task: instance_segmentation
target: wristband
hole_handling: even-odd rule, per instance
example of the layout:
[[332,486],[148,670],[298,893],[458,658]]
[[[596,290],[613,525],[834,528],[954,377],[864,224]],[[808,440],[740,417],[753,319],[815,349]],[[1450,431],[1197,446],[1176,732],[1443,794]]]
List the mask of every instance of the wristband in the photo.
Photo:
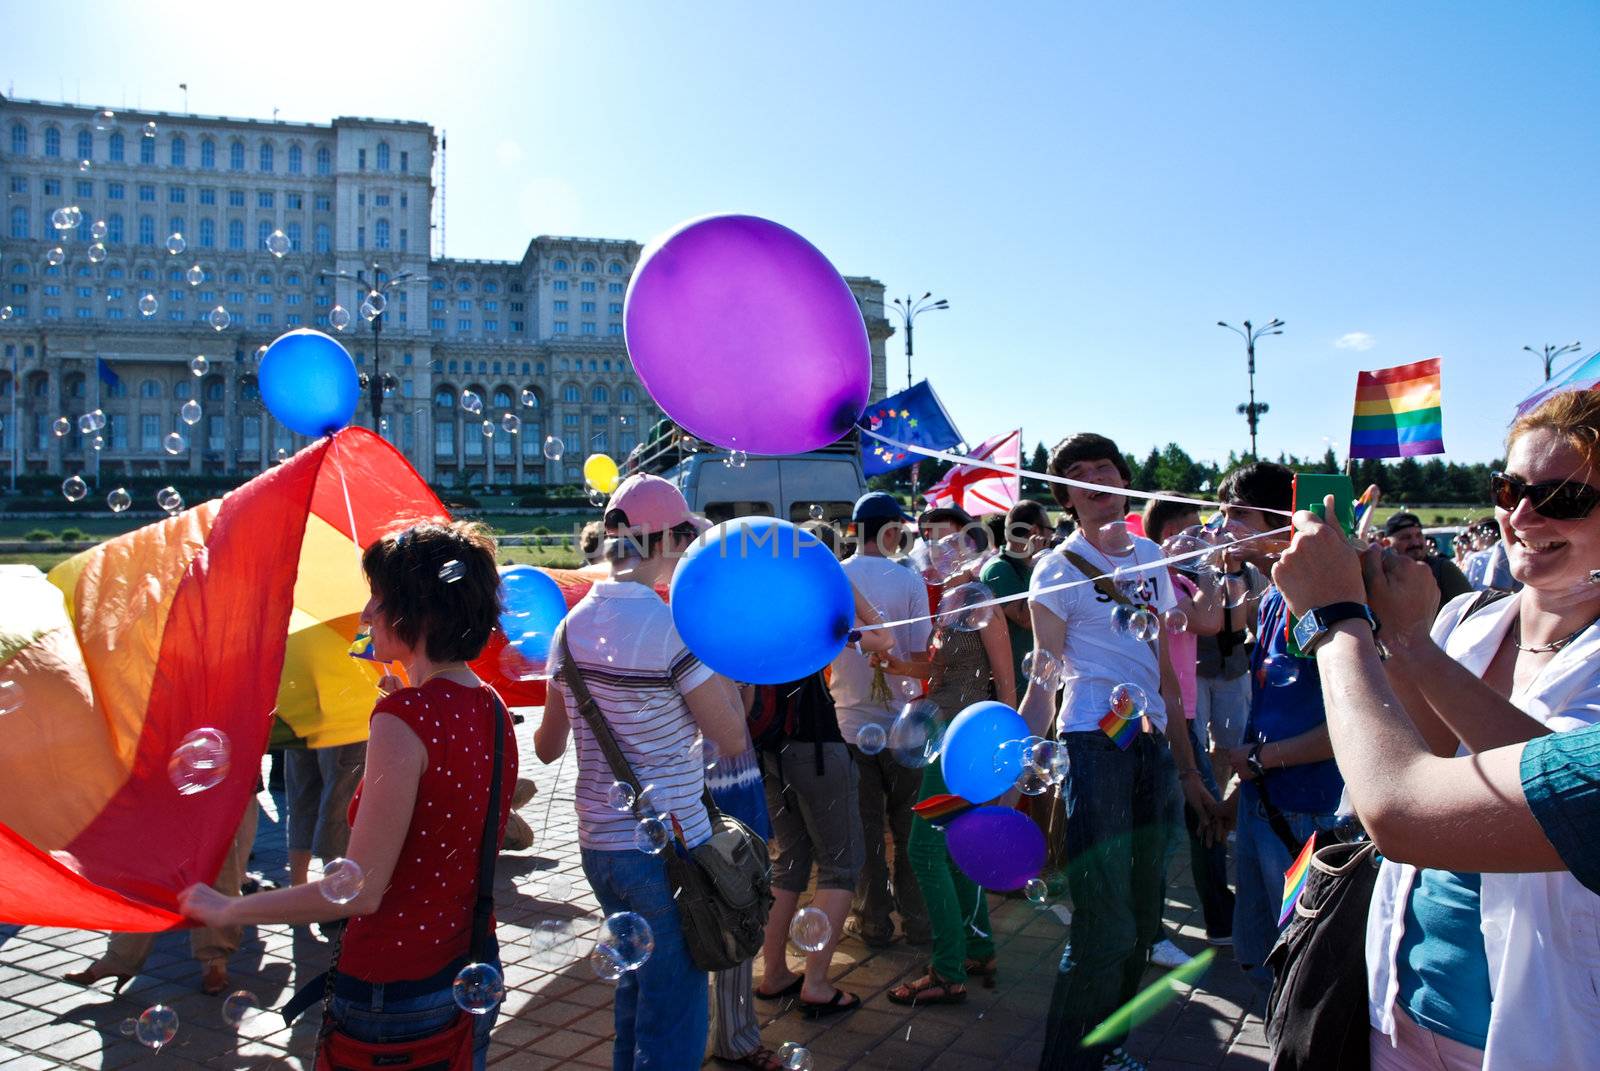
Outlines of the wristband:
[[1262,741],[1253,746],[1246,757],[1246,764],[1257,779],[1264,777],[1266,770],[1261,761],[1261,754],[1266,742]]

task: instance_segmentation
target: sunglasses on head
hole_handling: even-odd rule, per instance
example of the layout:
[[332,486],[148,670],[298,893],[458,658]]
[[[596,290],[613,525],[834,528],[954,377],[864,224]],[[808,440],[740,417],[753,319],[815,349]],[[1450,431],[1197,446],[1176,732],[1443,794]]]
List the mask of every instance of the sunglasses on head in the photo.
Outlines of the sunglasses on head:
[[1548,519],[1562,521],[1586,518],[1600,502],[1600,491],[1584,483],[1567,480],[1536,483],[1531,484],[1508,474],[1497,472],[1491,475],[1492,496],[1496,506],[1509,512],[1514,510],[1521,501],[1528,499],[1534,512]]

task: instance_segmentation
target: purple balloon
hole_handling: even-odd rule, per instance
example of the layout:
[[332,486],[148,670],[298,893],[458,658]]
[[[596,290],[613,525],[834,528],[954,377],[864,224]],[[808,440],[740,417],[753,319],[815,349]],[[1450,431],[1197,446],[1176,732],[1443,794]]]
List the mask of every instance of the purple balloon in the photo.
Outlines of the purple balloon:
[[848,285],[823,254],[796,232],[759,216],[727,215],[694,219],[649,243],[629,283],[625,309],[626,344],[641,382],[666,415],[691,433],[724,448],[758,454],[800,453],[824,447],[849,432],[867,403],[871,376],[870,349],[862,314]]
[[951,858],[970,879],[986,889],[1007,891],[1020,888],[1041,872],[1046,857],[1046,847],[1043,833],[1030,817],[1010,808],[985,805],[950,821],[946,828],[946,843]]

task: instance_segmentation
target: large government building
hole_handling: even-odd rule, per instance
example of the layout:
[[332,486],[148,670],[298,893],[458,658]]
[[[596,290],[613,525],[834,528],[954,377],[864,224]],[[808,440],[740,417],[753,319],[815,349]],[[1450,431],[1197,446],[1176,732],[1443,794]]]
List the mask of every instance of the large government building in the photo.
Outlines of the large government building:
[[[275,422],[259,403],[254,372],[259,348],[292,327],[317,327],[341,337],[363,373],[381,384],[379,428],[427,479],[448,486],[578,483],[583,456],[597,451],[623,458],[660,415],[633,375],[623,337],[623,294],[642,247],[634,240],[539,236],[516,262],[432,257],[437,139],[428,123],[343,117],[324,125],[94,108],[0,97],[0,177],[6,197],[0,232],[0,472],[65,474],[96,468],[102,474],[253,473],[306,443]],[[870,330],[874,399],[884,394],[886,321],[881,282],[848,277]],[[80,417],[99,409],[105,427],[80,432]],[[563,441],[564,456],[552,461],[542,446],[550,435]],[[372,425],[371,392],[365,392],[355,420]],[[479,413],[462,407],[465,390],[482,399]]]

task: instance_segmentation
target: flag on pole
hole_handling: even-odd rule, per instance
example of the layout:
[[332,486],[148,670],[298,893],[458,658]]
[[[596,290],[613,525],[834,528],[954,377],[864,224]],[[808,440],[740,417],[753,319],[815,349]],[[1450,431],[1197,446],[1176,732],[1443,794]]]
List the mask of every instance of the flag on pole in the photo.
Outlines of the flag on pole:
[[[960,445],[962,438],[929,383],[925,380],[905,390],[868,407],[861,419],[870,430],[895,442],[937,450],[944,450]],[[917,460],[917,454],[868,436],[862,436],[863,474],[870,477],[897,470]]]
[[120,379],[108,362],[101,358],[97,358],[97,371],[100,381],[109,387],[115,388],[119,385]]
[[[957,465],[940,481],[928,489],[924,496],[929,507],[955,506],[975,517],[1008,511],[1020,499],[1020,476],[977,465]],[[968,456],[1015,468],[1020,468],[1021,452],[1021,428],[988,439],[972,450]]]
[[1359,373],[1358,378],[1349,456],[1353,458],[1379,458],[1408,457],[1443,453],[1441,395],[1441,358],[1436,357],[1406,365]]

